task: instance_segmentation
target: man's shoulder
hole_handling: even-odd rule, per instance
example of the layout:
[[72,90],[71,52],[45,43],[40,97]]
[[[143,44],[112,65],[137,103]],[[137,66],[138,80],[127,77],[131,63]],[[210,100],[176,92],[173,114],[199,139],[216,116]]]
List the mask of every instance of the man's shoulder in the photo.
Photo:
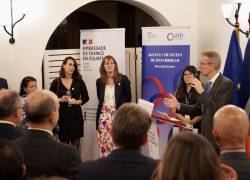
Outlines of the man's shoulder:
[[12,140],[16,139],[23,136],[24,135],[24,131],[18,128],[8,124],[4,124],[0,123],[0,132],[1,130],[0,134],[1,138],[4,138]]
[[222,162],[236,162],[238,161],[243,162],[243,161],[249,164],[250,166],[250,159],[245,152],[226,152],[228,153],[224,153],[219,156],[219,160]]
[[[56,156],[66,157],[73,158],[71,157],[78,158],[80,157],[78,151],[74,148],[68,145],[61,143],[57,141],[50,135],[46,134],[46,132],[41,132],[39,135],[28,132],[24,136],[17,138],[14,142],[19,146],[24,148],[28,146],[26,145],[31,145],[33,148],[30,149],[36,148],[40,148],[39,149],[41,152],[45,150],[47,153],[51,154],[55,153],[58,155]],[[35,147],[34,144],[34,143],[36,143]]]
[[230,83],[233,81],[227,77],[223,75],[222,78],[223,81]]

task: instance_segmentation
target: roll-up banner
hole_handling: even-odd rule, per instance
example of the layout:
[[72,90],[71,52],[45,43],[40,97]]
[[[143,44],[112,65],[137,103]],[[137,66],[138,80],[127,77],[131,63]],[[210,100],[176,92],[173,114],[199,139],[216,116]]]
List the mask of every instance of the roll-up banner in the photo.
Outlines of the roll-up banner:
[[[190,28],[184,27],[143,27],[142,30],[142,98],[155,104],[154,105],[153,115],[160,115],[165,112],[169,114],[170,112],[163,103],[163,99],[169,95],[169,93],[174,94],[178,85],[180,81],[181,73],[184,67],[190,63]],[[148,145],[151,146],[157,145],[160,147],[154,147],[155,149],[159,148],[159,157],[161,157],[172,134],[172,125],[157,120],[153,122],[157,124],[157,129],[154,130],[154,133],[159,135],[159,143],[154,143]]]
[[99,68],[102,60],[104,56],[108,55],[112,55],[116,59],[120,72],[124,74],[125,72],[125,28],[121,28],[117,29],[100,29],[80,30],[80,65],[81,73],[86,84],[88,90],[89,96],[89,101],[83,106],[85,114],[84,114],[86,121],[84,129],[84,139],[85,143],[83,148],[84,154],[83,156],[89,156],[83,159],[95,159],[96,154],[92,155],[91,152],[95,152],[94,148],[97,148],[97,145],[92,143],[96,143],[96,135],[95,126],[96,112],[98,101],[96,91],[96,79],[100,77]]
[[90,101],[85,105],[86,108],[95,109],[97,108],[97,104],[98,102],[96,92],[96,79],[100,77],[99,68],[102,60],[104,56],[108,55],[112,55],[116,60],[118,64],[119,70],[121,73],[125,73],[125,29],[95,29],[91,30],[80,30],[81,35],[80,50],[80,64],[82,75],[88,89]]

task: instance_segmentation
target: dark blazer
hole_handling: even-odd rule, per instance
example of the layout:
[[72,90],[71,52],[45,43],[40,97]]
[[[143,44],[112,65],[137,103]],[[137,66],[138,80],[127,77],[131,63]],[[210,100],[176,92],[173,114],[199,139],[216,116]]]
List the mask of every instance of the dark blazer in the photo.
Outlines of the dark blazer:
[[116,149],[111,152],[111,154],[104,158],[99,159],[94,161],[87,161],[83,162],[80,166],[79,173],[77,177],[78,180],[86,179],[91,180],[101,180],[105,179],[110,180],[150,180],[153,172],[157,165],[157,161],[150,158],[142,155],[139,151],[135,150],[120,149]]
[[188,114],[189,113],[193,111],[197,111],[200,107],[201,106],[202,111],[201,130],[201,134],[213,145],[216,150],[218,150],[218,146],[216,144],[212,134],[213,122],[213,117],[216,111],[221,107],[232,102],[233,92],[233,84],[231,80],[225,77],[221,74],[220,74],[212,86],[212,88],[209,94],[205,91],[199,95],[198,96],[198,100],[200,104],[192,105],[181,104],[180,112]]
[[[119,83],[115,84],[115,93],[116,109],[118,109],[123,103],[127,102],[131,102],[131,95],[130,80],[124,75],[123,74],[121,80]],[[100,78],[96,80],[96,85],[98,101],[98,106],[96,116],[96,127],[98,127],[98,123],[101,111],[102,106],[104,101],[105,88],[105,84],[102,82],[101,78]]]
[[28,129],[26,135],[15,140],[14,142],[19,146],[22,151],[24,156],[24,160],[27,167],[27,173],[28,177],[37,177],[42,175],[53,176],[55,175],[69,178],[74,179],[78,171],[78,167],[81,161],[79,154],[76,149],[67,145],[60,143],[53,139],[53,136],[46,132],[45,131]]
[[0,90],[3,89],[8,89],[8,84],[6,79],[0,77]]
[[24,135],[24,132],[20,129],[16,127],[11,124],[0,123],[0,138],[6,139],[9,140],[13,140],[19,137]]
[[238,175],[238,180],[249,180],[250,178],[250,160],[246,153],[244,152],[228,152],[220,155],[219,159],[221,163],[231,166],[237,173]]

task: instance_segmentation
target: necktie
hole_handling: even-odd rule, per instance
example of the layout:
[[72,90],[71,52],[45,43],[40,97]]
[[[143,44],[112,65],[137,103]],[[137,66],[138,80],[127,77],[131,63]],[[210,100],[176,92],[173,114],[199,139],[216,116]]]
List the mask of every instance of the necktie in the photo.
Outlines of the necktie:
[[206,91],[209,95],[211,90],[212,84],[212,82],[210,81],[209,80],[206,87]]

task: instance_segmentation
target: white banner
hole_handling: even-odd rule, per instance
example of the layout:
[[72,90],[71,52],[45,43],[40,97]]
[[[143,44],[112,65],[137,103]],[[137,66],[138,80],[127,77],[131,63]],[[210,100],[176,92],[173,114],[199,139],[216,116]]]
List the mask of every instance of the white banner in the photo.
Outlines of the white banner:
[[125,29],[94,29],[90,30],[81,30],[80,35],[80,65],[81,73],[86,84],[90,98],[89,102],[84,105],[84,110],[86,119],[84,129],[84,136],[82,144],[81,153],[83,160],[91,160],[95,159],[99,157],[97,141],[97,134],[95,130],[96,126],[96,112],[98,101],[96,91],[96,79],[100,77],[99,68],[103,57],[107,55],[112,55],[116,60],[118,64],[119,70],[121,73],[125,73]]
[[80,39],[80,65],[82,74],[88,90],[90,99],[88,103],[84,107],[87,109],[87,119],[95,119],[95,113],[97,106],[98,102],[96,92],[96,79],[100,77],[99,68],[103,57],[107,55],[112,55],[116,60],[118,64],[119,70],[120,72],[125,73],[125,29],[95,29],[91,30],[81,30]]

